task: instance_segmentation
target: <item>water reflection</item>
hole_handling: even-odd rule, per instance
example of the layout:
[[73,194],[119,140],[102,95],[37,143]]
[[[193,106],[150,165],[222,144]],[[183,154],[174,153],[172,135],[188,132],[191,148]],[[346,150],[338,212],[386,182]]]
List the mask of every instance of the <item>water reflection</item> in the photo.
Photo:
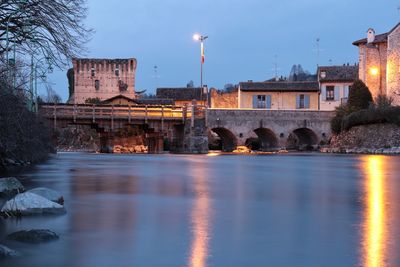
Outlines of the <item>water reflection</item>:
[[387,214],[385,204],[385,175],[384,177],[385,163],[384,158],[379,156],[368,156],[366,160],[363,163],[363,168],[365,172],[366,178],[365,182],[366,196],[365,202],[366,208],[364,222],[363,245],[363,266],[370,267],[381,267],[386,266],[385,260],[387,256],[386,245],[388,241],[386,233],[387,227]]
[[208,179],[206,171],[206,166],[198,162],[194,162],[192,169],[193,183],[195,195],[194,205],[191,214],[192,229],[193,235],[189,261],[189,266],[194,267],[207,267],[207,257],[209,253],[210,225],[210,212],[211,208],[209,187],[208,183]]

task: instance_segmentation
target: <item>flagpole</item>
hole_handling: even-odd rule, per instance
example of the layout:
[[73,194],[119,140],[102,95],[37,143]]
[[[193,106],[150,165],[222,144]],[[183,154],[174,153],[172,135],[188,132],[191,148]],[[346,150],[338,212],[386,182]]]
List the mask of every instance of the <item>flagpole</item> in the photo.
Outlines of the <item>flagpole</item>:
[[204,44],[203,40],[204,40],[202,36],[201,39],[201,73],[200,73],[201,75],[200,79],[201,81],[200,80],[201,87],[200,85],[202,92],[203,90],[203,72],[204,56]]

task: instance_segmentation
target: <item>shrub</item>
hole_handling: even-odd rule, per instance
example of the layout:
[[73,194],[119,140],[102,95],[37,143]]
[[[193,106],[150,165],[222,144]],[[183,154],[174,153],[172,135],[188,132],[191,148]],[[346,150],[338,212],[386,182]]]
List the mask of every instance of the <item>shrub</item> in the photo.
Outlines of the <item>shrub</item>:
[[335,109],[335,115],[331,120],[331,129],[333,133],[338,134],[342,131],[342,122],[344,117],[351,113],[351,110],[349,106],[345,104],[343,104],[341,105]]
[[355,111],[368,108],[373,102],[372,96],[371,93],[366,85],[360,80],[356,80],[351,87],[349,94],[348,103],[349,107]]
[[347,130],[355,126],[372,124],[381,123],[392,123],[400,126],[400,107],[391,107],[384,108],[371,108],[357,111],[352,113],[348,115],[343,118],[342,126],[341,130]]

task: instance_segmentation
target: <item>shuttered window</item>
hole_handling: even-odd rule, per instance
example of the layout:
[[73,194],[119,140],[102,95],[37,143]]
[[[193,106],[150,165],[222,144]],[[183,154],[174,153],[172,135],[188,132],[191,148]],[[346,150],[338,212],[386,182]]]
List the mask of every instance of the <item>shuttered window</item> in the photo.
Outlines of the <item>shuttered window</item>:
[[271,95],[254,95],[253,98],[253,108],[256,109],[270,109],[271,107]]
[[296,108],[299,109],[309,109],[310,107],[310,95],[306,94],[301,94],[296,96]]

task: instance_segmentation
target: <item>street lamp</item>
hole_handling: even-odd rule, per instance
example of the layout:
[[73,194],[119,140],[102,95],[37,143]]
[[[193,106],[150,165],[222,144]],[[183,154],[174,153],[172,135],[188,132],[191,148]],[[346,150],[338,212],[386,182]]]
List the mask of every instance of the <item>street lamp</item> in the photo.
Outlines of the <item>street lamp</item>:
[[[18,6],[16,10],[10,14],[7,20],[6,25],[6,45],[5,49],[6,53],[6,62],[7,70],[8,74],[10,70],[9,49],[9,42],[10,44],[9,35],[9,26],[11,19],[15,15],[19,13],[24,13],[24,7],[23,5],[27,4],[27,0],[21,0],[17,2]],[[13,61],[14,69],[16,66],[16,45],[14,40],[13,49]],[[16,83],[15,78],[16,80],[15,73],[15,68],[14,70],[13,86],[15,90],[15,86]]]
[[[30,86],[31,96],[31,104],[34,108],[35,109],[32,108],[33,111],[38,112],[38,105],[37,101],[38,97],[37,92],[37,83],[38,75],[37,70],[41,62],[42,64],[44,59],[48,65],[47,71],[51,74],[52,70],[51,61],[50,63],[51,58],[46,56],[39,59],[34,64],[34,56],[32,53],[31,62],[31,82]],[[45,75],[44,72],[41,76],[42,78],[46,76]],[[33,81],[34,79],[34,83],[33,85]]]
[[[204,46],[204,42],[208,37],[209,36],[204,36],[199,34],[195,34],[194,33],[193,38],[196,41],[200,41],[201,47],[201,60],[200,77],[200,81],[201,93],[201,97],[203,94],[203,65],[205,61]],[[207,99],[208,97],[208,88],[207,90]],[[203,100],[202,98],[201,100]],[[208,103],[207,104],[208,106]]]

